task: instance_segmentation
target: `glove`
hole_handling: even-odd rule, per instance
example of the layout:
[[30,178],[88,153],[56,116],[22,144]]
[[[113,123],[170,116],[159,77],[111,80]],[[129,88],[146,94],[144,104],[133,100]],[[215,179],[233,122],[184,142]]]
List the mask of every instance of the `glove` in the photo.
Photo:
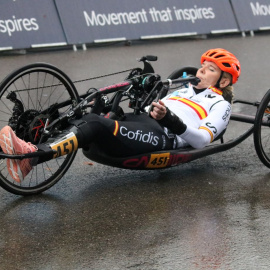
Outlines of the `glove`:
[[167,128],[173,133],[177,135],[181,135],[182,134],[186,131],[187,127],[186,124],[184,124],[181,118],[180,118],[176,115],[167,107],[166,108],[166,113],[164,117],[162,119],[158,120],[157,119],[158,123]]

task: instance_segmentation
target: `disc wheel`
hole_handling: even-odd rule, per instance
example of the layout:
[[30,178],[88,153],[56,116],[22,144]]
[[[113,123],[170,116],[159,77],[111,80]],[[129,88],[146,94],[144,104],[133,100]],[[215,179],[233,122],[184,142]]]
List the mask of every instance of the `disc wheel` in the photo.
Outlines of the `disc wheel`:
[[254,128],[254,143],[257,154],[260,159],[264,165],[270,168],[270,90],[268,90],[268,91],[263,98],[258,108],[255,119]]
[[[57,68],[51,65],[44,63],[38,63],[25,66],[13,72],[3,80],[0,86],[0,129],[7,125],[11,126],[18,137],[33,144],[40,144],[45,124],[51,122],[68,109],[78,103],[79,99],[77,91],[74,85],[67,75]],[[19,184],[9,175],[5,158],[0,160],[0,185],[9,192],[19,195],[31,195],[40,193],[50,188],[60,179],[70,166],[77,152],[72,153],[34,166],[32,170]]]

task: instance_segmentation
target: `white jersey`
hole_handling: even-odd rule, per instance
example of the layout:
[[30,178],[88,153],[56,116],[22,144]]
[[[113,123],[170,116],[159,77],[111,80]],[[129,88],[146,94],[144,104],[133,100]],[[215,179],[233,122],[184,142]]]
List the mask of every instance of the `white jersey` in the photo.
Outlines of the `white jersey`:
[[180,148],[189,145],[195,148],[202,148],[211,142],[227,127],[231,113],[231,106],[229,102],[224,99],[220,90],[214,87],[210,87],[197,94],[195,92],[191,84],[188,88],[183,88],[172,93],[162,99],[166,106],[184,122],[187,126],[186,131],[180,135],[176,135],[175,142],[175,147]]

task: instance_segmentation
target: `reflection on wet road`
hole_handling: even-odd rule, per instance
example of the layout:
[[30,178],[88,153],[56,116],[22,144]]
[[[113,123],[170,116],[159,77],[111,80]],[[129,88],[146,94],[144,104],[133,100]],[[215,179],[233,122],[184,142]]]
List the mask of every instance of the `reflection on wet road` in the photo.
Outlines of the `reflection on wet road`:
[[[42,195],[22,198],[0,189],[0,269],[71,269],[182,269],[186,270],[193,269],[237,269],[254,270],[269,269],[270,265],[269,253],[270,239],[270,171],[261,163],[256,155],[251,137],[234,149],[166,170],[146,171],[132,171],[113,168],[97,164],[89,165],[81,152],[77,156],[74,163],[60,182]],[[268,49],[268,36],[252,38],[231,37],[224,39],[177,41],[170,41],[159,43],[138,44],[130,47],[120,47],[92,48],[85,52],[54,52],[21,56],[8,56],[1,58],[7,68],[0,67],[3,75],[14,68],[33,61],[44,61],[55,64],[69,74],[75,80],[85,77],[129,68],[137,57],[146,54],[157,54],[162,59],[154,65],[166,76],[176,67],[175,59],[177,54],[184,64],[188,64],[189,58],[192,65],[196,64],[195,59],[206,49],[212,47],[224,47],[235,52],[242,61],[244,71],[235,96],[258,100],[270,86],[263,79],[266,68],[254,74],[254,69],[248,64],[255,59],[246,59],[247,53],[254,50],[254,45],[261,48],[257,59],[269,57],[262,53]],[[231,139],[240,134],[250,126],[245,124],[230,123],[224,139]],[[249,76],[251,72],[258,77],[257,81]],[[270,59],[266,59],[261,64],[266,66]],[[234,110],[243,111],[246,109],[241,107]],[[256,93],[250,90],[256,86]],[[128,53],[130,59],[123,58]]]

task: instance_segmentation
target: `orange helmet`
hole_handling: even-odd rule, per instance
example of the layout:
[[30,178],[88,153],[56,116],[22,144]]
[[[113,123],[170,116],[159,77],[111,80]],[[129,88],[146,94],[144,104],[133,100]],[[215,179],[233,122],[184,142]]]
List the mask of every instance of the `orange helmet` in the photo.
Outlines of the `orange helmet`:
[[236,83],[239,77],[241,72],[241,68],[240,63],[236,57],[233,54],[226,50],[221,48],[217,48],[215,49],[211,49],[204,53],[201,57],[201,65],[204,61],[208,61],[213,62],[223,71],[228,73],[232,75],[232,84]]

